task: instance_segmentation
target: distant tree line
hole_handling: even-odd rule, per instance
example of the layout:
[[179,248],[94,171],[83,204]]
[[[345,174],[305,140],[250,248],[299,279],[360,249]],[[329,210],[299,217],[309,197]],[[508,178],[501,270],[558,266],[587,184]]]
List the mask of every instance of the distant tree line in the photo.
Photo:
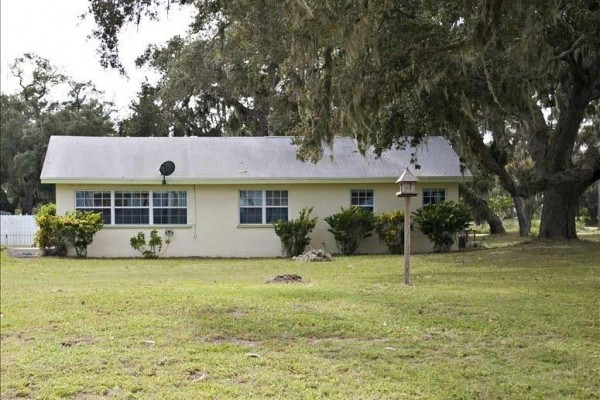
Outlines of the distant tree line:
[[[10,68],[12,74],[19,84],[19,91],[11,94],[2,93],[0,97],[0,209],[13,212],[17,209],[26,214],[33,214],[34,206],[55,200],[52,185],[43,185],[40,181],[40,175],[50,135],[105,136],[116,134],[112,117],[113,104],[102,99],[102,93],[90,82],[77,82],[65,75],[47,60],[33,54],[25,54],[14,61]],[[50,100],[50,92],[60,85],[67,91],[62,101]]]

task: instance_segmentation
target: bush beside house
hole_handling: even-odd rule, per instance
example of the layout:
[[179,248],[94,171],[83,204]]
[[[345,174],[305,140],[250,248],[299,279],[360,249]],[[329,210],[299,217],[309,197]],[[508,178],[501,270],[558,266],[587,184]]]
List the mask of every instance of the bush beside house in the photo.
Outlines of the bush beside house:
[[310,239],[309,235],[315,227],[317,222],[317,217],[311,217],[311,212],[313,211],[313,207],[308,208],[306,207],[301,210],[298,219],[286,221],[279,220],[273,224],[275,232],[281,241],[282,251],[287,257],[295,257],[301,255],[310,243]]
[[44,255],[49,256],[66,256],[69,245],[74,248],[77,257],[85,257],[87,254],[87,248],[93,241],[93,237],[103,226],[102,216],[100,213],[76,211],[74,212],[68,212],[63,216],[56,216],[56,204],[47,204],[40,207],[35,218],[39,228],[35,235],[35,239],[36,245],[42,249]]
[[414,213],[415,221],[419,226],[420,230],[434,243],[434,252],[449,252],[454,242],[454,236],[469,226],[471,220],[471,216],[468,207],[461,203],[457,203],[453,201],[449,201],[426,205]]
[[375,224],[375,230],[381,242],[385,243],[386,246],[391,254],[403,254],[404,238],[404,214],[399,210],[395,210],[389,213],[382,213],[376,217]]
[[[133,249],[139,251],[144,258],[148,258],[153,259],[157,258],[163,254],[163,241],[157,230],[153,229],[150,233],[150,238],[147,243],[146,238],[144,233],[140,231],[135,236],[130,239],[130,244]],[[172,242],[168,238],[164,243],[168,245]]]
[[64,237],[67,243],[72,246],[75,250],[77,257],[87,257],[87,248],[93,241],[94,235],[104,226],[101,213],[76,211],[74,212],[67,212],[64,217],[59,217],[61,225],[61,233]]
[[375,221],[375,216],[372,212],[360,207],[352,206],[348,208],[341,208],[341,211],[324,219],[331,227],[327,230],[332,233],[339,249],[343,255],[351,255],[355,253],[362,239],[369,237],[373,232]]
[[45,204],[40,207],[36,213],[35,220],[39,228],[35,234],[35,243],[42,251],[44,256],[66,256],[68,247],[66,242],[66,238],[62,234],[62,227],[61,218],[56,215],[56,204]]

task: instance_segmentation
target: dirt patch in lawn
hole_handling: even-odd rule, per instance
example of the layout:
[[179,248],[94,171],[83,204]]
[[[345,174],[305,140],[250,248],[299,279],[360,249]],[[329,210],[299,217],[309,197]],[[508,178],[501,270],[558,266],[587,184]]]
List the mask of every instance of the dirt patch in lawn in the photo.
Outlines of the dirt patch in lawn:
[[275,277],[268,280],[267,283],[303,283],[303,280],[301,276],[294,274],[287,274],[285,275],[280,275]]
[[95,343],[95,339],[90,336],[78,336],[73,338],[66,340],[60,342],[60,346],[65,347],[72,347],[76,346],[92,344]]

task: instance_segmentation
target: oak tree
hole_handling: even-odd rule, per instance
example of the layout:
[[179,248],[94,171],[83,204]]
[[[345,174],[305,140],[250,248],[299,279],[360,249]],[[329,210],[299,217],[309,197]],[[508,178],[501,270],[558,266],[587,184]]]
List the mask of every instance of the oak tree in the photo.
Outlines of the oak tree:
[[[525,200],[536,194],[544,193],[540,237],[576,238],[575,217],[579,195],[600,178],[600,141],[597,127],[600,90],[600,2],[596,0],[561,0],[553,2],[534,0],[364,1],[319,1],[234,0],[194,3],[198,10],[192,29],[198,35],[183,46],[176,62],[168,62],[172,93],[190,86],[189,96],[206,96],[228,106],[222,111],[225,120],[242,97],[251,103],[242,104],[253,122],[232,129],[264,130],[264,115],[286,107],[274,107],[273,98],[284,99],[295,117],[285,119],[301,145],[299,157],[315,160],[322,156],[322,145],[332,145],[334,134],[353,135],[364,152],[372,145],[378,153],[391,147],[417,144],[429,134],[445,134],[465,158],[469,158],[484,170],[497,176],[502,186],[514,199],[522,232],[527,228]],[[143,16],[158,17],[161,8],[190,1],[117,0],[110,3],[90,0],[90,13],[98,24],[94,34],[101,40],[102,63],[118,67],[118,31],[128,22],[138,23]],[[248,82],[253,90],[246,90],[242,82]]]

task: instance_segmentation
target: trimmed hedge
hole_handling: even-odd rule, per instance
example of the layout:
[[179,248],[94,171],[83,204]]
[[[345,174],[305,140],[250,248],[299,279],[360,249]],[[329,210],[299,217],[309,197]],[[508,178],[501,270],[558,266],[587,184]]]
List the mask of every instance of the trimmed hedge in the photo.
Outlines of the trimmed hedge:
[[331,228],[327,230],[332,233],[338,247],[342,254],[346,255],[350,255],[355,253],[362,239],[371,236],[374,228],[375,218],[373,212],[366,210],[362,207],[352,206],[348,208],[341,208],[341,211],[324,219]]
[[434,252],[449,252],[455,240],[454,239],[455,234],[467,228],[471,219],[469,208],[465,204],[452,201],[448,201],[435,204],[426,205],[415,212],[415,222],[419,224],[420,230],[434,243]]
[[273,224],[275,232],[280,237],[282,248],[282,252],[288,257],[294,257],[303,253],[305,249],[310,243],[309,235],[317,224],[317,217],[311,217],[311,212],[313,211],[313,207],[307,208],[306,207],[301,210],[298,219],[286,221],[279,220]]

